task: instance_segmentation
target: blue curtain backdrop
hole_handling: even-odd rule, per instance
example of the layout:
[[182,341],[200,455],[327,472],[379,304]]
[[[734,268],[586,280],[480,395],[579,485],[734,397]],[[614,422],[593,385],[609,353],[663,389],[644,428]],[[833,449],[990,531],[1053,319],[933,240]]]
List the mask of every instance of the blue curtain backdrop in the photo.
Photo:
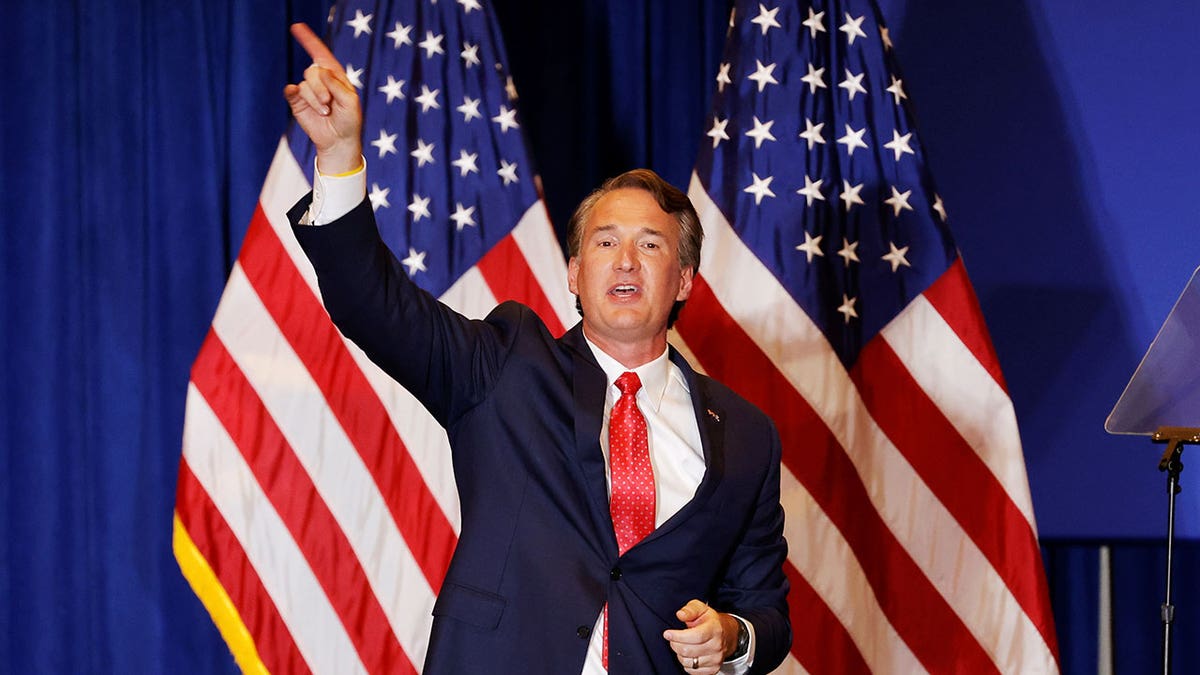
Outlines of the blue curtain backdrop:
[[[307,64],[290,43],[285,26],[298,19],[319,26],[329,7],[324,0],[230,3],[178,0],[138,3],[7,3],[0,39],[9,54],[0,117],[0,266],[0,444],[0,672],[234,673],[235,665],[171,557],[171,520],[187,377],[249,219],[272,152],[288,120],[279,90]],[[1164,0],[1145,3],[1132,21],[1114,1],[1088,12],[1021,4],[884,1],[932,164],[985,309],[1021,420],[1066,672],[1096,672],[1099,544],[1111,545],[1116,672],[1146,672],[1157,664],[1164,565],[1165,481],[1154,469],[1158,452],[1145,441],[1104,438],[1099,424],[1200,255],[1194,224],[1200,213],[1183,188],[1196,185],[1200,136],[1172,119],[1195,120],[1199,102],[1192,34],[1200,9]],[[496,0],[524,117],[554,221],[561,226],[575,203],[604,177],[633,166],[649,166],[685,186],[702,132],[727,20],[727,1]],[[1200,582],[1200,543],[1187,540],[1176,558],[1177,672],[1200,670]],[[1124,50],[1120,70],[1097,80],[1112,50]],[[1179,515],[1192,534],[1200,531],[1200,508]],[[1142,244],[1156,252],[1153,264],[1139,262]],[[1185,496],[1200,489],[1184,472]]]

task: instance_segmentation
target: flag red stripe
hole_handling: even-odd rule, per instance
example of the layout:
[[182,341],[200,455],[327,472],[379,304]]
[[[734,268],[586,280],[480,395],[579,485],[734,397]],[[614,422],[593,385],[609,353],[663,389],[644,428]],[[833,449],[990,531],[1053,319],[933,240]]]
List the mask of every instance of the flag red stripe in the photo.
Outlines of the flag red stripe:
[[991,563],[1053,651],[1057,653],[1052,621],[1036,536],[1021,511],[992,472],[913,378],[891,346],[881,339],[875,339],[863,349],[851,375],[870,414]]
[[311,672],[287,627],[236,537],[190,469],[185,457],[181,463],[177,487],[176,508],[179,518],[197,549],[208,563],[238,612],[243,623],[251,635],[259,657],[269,672],[300,674]]
[[870,674],[871,670],[846,629],[822,598],[789,561],[784,568],[790,582],[789,611],[794,639],[791,652],[809,673],[838,673],[843,675]]
[[375,481],[407,545],[435,593],[440,589],[458,538],[396,430],[383,405],[354,360],[320,302],[301,277],[266,218],[260,205],[252,219],[239,259],[247,277],[280,330],[305,365]]
[[515,300],[533,309],[544,322],[552,335],[561,336],[565,331],[557,314],[513,237],[511,232],[478,261],[477,267],[498,301]]
[[960,256],[923,294],[950,326],[963,343],[1006,393],[1007,388],[994,347],[990,339],[979,303]]
[[251,385],[214,332],[210,331],[194,365],[192,381],[241,452],[252,472],[303,554],[315,578],[324,590],[368,672],[378,673],[391,672],[417,673],[393,632],[348,539],[316,490],[309,476]]
[[990,657],[904,549],[872,505],[866,489],[850,458],[809,404],[778,371],[776,367],[724,309],[703,278],[697,276],[686,311],[680,316],[679,330],[706,370],[765,411],[778,425],[783,446],[784,462],[842,533],[855,554],[886,616],[918,660],[934,673],[954,671],[980,673],[997,671]]

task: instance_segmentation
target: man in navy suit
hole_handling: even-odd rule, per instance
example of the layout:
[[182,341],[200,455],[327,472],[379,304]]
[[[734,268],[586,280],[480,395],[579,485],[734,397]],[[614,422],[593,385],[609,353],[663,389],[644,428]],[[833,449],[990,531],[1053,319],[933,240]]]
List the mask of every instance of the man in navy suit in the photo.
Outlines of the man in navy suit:
[[666,342],[671,316],[690,294],[703,232],[688,198],[648,170],[632,171],[607,182],[581,204],[570,223],[568,285],[579,301],[583,320],[557,340],[530,309],[504,302],[483,320],[467,320],[413,285],[378,235],[366,195],[359,102],[340,65],[306,26],[292,31],[314,60],[302,82],[284,89],[295,118],[317,147],[315,190],[290,212],[296,235],[317,272],[324,301],[336,325],[423,403],[448,431],[462,512],[461,537],[436,604],[425,673],[665,673],[768,672],[782,661],[790,646],[782,509],[779,504],[780,448],[770,419],[721,384],[696,373]]

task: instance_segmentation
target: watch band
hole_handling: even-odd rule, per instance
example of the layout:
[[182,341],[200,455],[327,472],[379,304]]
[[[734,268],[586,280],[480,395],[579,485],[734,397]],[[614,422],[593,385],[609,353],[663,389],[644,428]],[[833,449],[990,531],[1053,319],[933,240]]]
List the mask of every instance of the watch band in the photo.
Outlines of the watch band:
[[736,617],[738,628],[737,643],[735,651],[731,654],[728,660],[735,660],[742,657],[748,652],[749,642],[749,632],[745,621]]

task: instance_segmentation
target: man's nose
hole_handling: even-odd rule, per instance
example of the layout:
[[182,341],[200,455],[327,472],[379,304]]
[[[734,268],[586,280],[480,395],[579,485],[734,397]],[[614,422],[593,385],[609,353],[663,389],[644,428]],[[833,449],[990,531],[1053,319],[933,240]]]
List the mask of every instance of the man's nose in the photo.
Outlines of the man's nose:
[[616,268],[622,271],[631,271],[636,269],[640,264],[639,253],[635,244],[624,244],[620,246],[615,264]]

